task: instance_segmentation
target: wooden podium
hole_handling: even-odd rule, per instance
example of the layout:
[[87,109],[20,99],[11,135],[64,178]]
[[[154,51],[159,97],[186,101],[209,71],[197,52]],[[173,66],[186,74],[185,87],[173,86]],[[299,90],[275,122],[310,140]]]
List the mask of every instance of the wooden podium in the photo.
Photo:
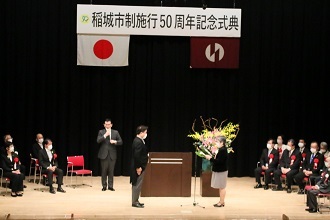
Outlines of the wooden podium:
[[149,159],[141,191],[141,197],[191,197],[191,185],[192,163],[192,157],[191,152],[149,152]]

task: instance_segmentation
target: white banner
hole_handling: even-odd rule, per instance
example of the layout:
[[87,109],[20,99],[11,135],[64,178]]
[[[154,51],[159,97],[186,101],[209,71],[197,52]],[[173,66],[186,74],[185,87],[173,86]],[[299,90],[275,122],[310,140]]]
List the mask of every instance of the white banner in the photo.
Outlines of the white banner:
[[200,8],[174,7],[159,7],[137,6],[100,5],[85,5],[77,4],[77,34],[95,34],[128,35],[152,35],[175,36],[193,36],[216,37],[240,37],[241,23],[241,9],[219,8],[208,8],[204,10]]

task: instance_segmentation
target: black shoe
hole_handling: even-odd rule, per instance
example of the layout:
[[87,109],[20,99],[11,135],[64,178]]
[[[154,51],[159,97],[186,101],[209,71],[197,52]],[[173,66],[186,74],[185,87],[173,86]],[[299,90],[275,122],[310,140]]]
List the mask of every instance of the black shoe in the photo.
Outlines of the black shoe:
[[253,188],[257,189],[258,188],[262,188],[263,187],[262,184],[259,183]]
[[140,208],[144,208],[144,205],[142,205],[139,203],[134,203],[136,204],[132,204],[132,207]]
[[53,194],[55,194],[56,193],[54,189],[55,188],[50,188],[49,192]]
[[281,187],[277,187],[271,190],[275,191],[283,191],[283,188]]
[[226,205],[224,204],[214,204],[214,207],[224,207]]
[[12,198],[13,197],[17,197],[17,194],[15,193],[11,193]]
[[144,206],[144,203],[137,202],[142,206]]
[[115,189],[111,187],[109,187],[108,190],[113,191],[115,191]]
[[292,189],[287,189],[287,193],[291,193],[292,191]]
[[106,191],[106,187],[104,187],[103,186],[102,191]]
[[16,193],[16,196],[22,197],[24,195],[21,193]]
[[317,209],[313,209],[309,210],[309,213],[316,213],[317,211]]
[[57,192],[67,193],[66,192],[63,188],[59,187],[57,188]]
[[314,210],[312,208],[306,208],[305,211],[307,211]]
[[266,184],[264,187],[264,190],[268,190],[269,188],[268,184],[267,186]]

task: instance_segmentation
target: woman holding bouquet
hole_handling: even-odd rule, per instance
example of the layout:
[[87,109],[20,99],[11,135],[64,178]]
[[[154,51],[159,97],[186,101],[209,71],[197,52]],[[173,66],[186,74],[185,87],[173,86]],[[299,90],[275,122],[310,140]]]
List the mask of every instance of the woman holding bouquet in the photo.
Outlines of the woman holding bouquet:
[[219,189],[219,192],[220,200],[218,203],[214,204],[214,207],[224,207],[225,205],[226,186],[228,174],[228,167],[227,163],[228,159],[228,154],[227,150],[225,146],[226,142],[226,137],[220,135],[219,140],[219,148],[217,154],[213,156],[207,155],[204,157],[212,162],[212,172],[211,187],[214,188]]
[[18,156],[14,151],[14,147],[12,143],[6,143],[5,150],[6,150],[4,154],[2,155],[1,160],[1,166],[3,169],[3,176],[8,178],[10,179],[11,187],[12,193],[11,191],[11,196],[13,197],[22,196],[23,194],[23,182],[24,176],[25,175],[20,172],[20,165]]

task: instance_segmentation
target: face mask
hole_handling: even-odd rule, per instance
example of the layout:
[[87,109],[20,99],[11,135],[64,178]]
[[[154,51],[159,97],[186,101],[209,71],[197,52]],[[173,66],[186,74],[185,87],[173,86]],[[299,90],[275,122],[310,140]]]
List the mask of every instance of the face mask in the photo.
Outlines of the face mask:
[[271,144],[267,144],[267,148],[270,149],[272,148]]
[[282,144],[282,140],[278,139],[277,138],[277,143],[280,144]]
[[147,137],[147,132],[144,136],[143,138],[142,136],[142,139],[146,139]]
[[304,147],[304,144],[302,143],[298,143],[298,145],[300,148]]
[[44,140],[43,138],[39,139],[38,138],[38,143],[42,144]]
[[49,145],[48,148],[48,150],[52,150],[53,147],[51,146],[53,145]]
[[8,142],[12,143],[13,141],[13,139],[11,138],[6,140],[8,141],[6,142]]
[[292,150],[292,147],[291,146],[287,146],[287,150],[290,151]]
[[10,152],[14,152],[14,147],[12,145],[9,149]]
[[313,152],[313,154],[317,152],[318,151],[314,148],[311,148],[310,150],[312,154]]
[[321,153],[326,153],[326,150],[325,149],[321,149],[320,152]]
[[325,162],[325,165],[328,169],[330,166],[330,162]]

